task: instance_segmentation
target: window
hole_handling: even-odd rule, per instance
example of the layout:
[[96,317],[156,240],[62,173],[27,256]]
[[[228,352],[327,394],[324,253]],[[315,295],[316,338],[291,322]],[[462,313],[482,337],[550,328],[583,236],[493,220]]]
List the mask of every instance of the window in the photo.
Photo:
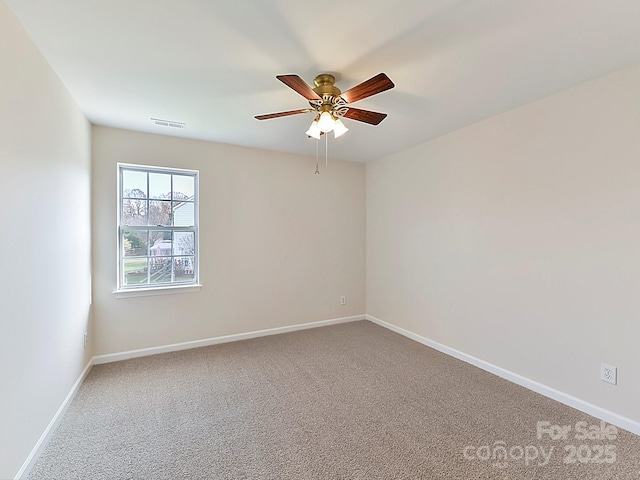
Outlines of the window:
[[119,248],[118,291],[190,285],[198,284],[198,171],[180,170],[135,165],[119,164],[119,203],[118,226]]

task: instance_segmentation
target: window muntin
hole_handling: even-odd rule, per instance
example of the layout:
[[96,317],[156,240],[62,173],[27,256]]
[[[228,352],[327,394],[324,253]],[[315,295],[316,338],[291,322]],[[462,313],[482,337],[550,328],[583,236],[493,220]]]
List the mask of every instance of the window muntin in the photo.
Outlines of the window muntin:
[[198,284],[198,231],[197,227],[198,209],[198,171],[170,169],[135,165],[119,164],[118,261],[118,290],[190,285]]

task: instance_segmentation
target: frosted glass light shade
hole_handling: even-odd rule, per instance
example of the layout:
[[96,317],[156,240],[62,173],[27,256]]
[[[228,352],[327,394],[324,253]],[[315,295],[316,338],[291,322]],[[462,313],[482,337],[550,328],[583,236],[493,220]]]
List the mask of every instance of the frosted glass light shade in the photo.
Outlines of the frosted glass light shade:
[[309,128],[306,133],[309,137],[316,138],[314,139],[320,140],[321,136],[321,131],[318,125],[318,122],[314,120]]
[[343,123],[340,119],[337,119],[334,123],[333,129],[335,138],[337,138],[341,136],[349,130]]
[[335,121],[331,113],[327,112],[323,112],[320,116],[318,123],[319,130],[325,133],[332,131],[334,127]]

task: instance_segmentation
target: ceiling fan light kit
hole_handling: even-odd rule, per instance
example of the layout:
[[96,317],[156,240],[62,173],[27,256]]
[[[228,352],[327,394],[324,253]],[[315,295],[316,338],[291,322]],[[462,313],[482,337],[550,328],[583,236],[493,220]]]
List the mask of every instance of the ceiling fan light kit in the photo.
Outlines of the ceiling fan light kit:
[[334,138],[340,137],[349,130],[340,118],[347,118],[372,125],[378,125],[387,115],[382,113],[354,108],[349,105],[363,99],[388,90],[395,86],[385,73],[381,73],[351,88],[343,93],[335,84],[335,76],[326,73],[316,76],[313,88],[297,75],[293,74],[276,76],[276,78],[307,99],[310,108],[301,109],[256,116],[257,120],[263,120],[305,113],[315,113],[315,117],[309,129],[305,132],[308,137],[320,140],[321,135],[334,131]]

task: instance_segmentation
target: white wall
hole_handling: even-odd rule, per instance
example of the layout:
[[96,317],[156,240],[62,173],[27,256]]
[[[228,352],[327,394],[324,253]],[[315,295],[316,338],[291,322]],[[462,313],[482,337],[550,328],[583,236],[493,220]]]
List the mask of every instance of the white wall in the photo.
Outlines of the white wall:
[[[333,162],[318,175],[314,175],[315,159],[227,145],[93,126],[93,245],[94,315],[96,354],[105,354],[361,314],[365,314],[365,168],[361,163]],[[116,298],[112,292],[116,286],[116,198],[117,162],[133,163],[200,170],[200,266],[202,287],[201,292],[149,297]],[[339,305],[340,295],[347,295],[347,306]]]
[[0,163],[1,167],[0,186],[4,200],[0,215],[0,253],[0,433],[0,478],[14,478],[91,357],[91,349],[83,349],[83,334],[89,328],[90,308],[90,126],[62,84],[4,3],[0,0]]
[[[422,336],[504,368],[634,420],[640,422],[640,320],[640,65],[587,83],[367,165],[367,313]],[[600,361],[619,367],[619,386],[612,386],[599,381]]]

